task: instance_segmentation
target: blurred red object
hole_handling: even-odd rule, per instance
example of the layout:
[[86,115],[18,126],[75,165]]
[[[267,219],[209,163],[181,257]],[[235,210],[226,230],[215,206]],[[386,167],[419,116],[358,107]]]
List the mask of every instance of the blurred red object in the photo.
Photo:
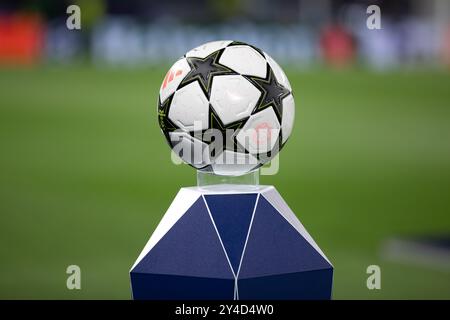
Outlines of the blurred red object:
[[15,14],[13,15],[4,15],[0,16],[0,64],[24,64],[28,65],[38,62],[41,56],[43,48],[44,28],[43,22],[38,15],[32,14]]
[[446,66],[450,67],[450,24],[443,33],[442,43],[441,50],[441,55],[442,61]]
[[340,67],[345,66],[353,62],[355,55],[356,51],[355,44],[351,35],[347,30],[342,27],[338,25],[333,25],[324,29],[322,33],[320,38],[320,42],[321,52],[325,62],[333,66]]

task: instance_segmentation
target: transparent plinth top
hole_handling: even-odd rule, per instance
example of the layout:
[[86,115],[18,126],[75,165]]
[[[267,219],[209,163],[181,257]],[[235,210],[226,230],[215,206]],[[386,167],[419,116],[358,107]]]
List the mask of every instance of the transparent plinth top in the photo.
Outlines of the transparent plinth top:
[[253,187],[257,188],[259,185],[259,168],[246,174],[240,175],[218,175],[213,173],[201,171],[197,170],[197,186],[204,188],[217,187],[229,185],[247,187]]

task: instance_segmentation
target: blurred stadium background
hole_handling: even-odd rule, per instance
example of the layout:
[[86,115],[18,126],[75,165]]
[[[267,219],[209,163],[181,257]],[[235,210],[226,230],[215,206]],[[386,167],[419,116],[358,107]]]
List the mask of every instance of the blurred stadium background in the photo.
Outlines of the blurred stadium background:
[[[280,157],[280,172],[275,176],[262,176],[262,183],[275,185],[335,266],[334,299],[450,298],[450,73],[450,2],[443,0],[358,1],[302,0],[263,1],[245,0],[142,1],[138,0],[23,1],[3,0],[0,8],[0,298],[96,298],[130,298],[128,271],[180,187],[195,185],[195,172],[186,165],[176,166],[170,162],[170,151],[159,131],[156,116],[156,103],[159,86],[170,64],[189,49],[211,40],[230,39],[248,42],[262,48],[282,64],[292,84],[297,104],[297,115],[293,135]],[[66,267],[72,264],[80,265],[82,274],[82,290],[66,289]],[[366,28],[367,5],[380,5],[382,30],[370,30]],[[66,9],[72,3],[81,7],[81,30],[68,30]],[[370,265],[381,266],[381,290],[368,290],[366,268]]]

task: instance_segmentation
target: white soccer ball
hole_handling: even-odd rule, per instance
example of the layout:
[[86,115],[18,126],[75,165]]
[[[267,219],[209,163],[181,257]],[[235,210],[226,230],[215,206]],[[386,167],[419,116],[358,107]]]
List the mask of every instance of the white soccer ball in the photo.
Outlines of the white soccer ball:
[[216,41],[207,43],[189,51],[171,67],[164,79],[160,89],[158,105],[158,116],[161,129],[169,144],[176,154],[187,163],[199,170],[210,172],[220,175],[241,175],[256,169],[273,158],[285,144],[291,133],[295,114],[295,105],[291,86],[285,74],[278,64],[269,55],[255,47],[238,41]]

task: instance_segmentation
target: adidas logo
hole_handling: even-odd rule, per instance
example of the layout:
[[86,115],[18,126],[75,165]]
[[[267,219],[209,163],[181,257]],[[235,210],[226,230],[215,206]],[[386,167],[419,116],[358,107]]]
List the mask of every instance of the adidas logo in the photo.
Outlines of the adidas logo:
[[182,70],[179,69],[174,72],[173,70],[169,70],[165,77],[163,81],[162,88],[163,89],[165,89],[169,83],[173,81],[175,77],[177,77],[181,75],[182,74]]

